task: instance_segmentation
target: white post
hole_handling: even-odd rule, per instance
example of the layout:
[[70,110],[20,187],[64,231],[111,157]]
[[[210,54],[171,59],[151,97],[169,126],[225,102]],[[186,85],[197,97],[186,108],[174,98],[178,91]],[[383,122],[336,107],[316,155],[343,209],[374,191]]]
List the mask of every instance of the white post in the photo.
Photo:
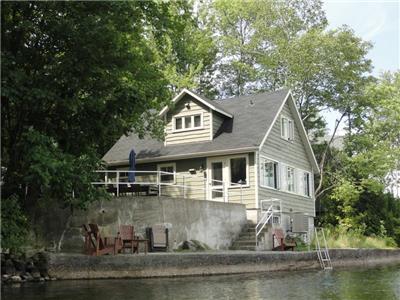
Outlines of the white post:
[[117,170],[117,175],[116,173],[117,177],[116,176],[117,179],[117,197],[119,197],[119,187],[120,175],[120,171]]
[[155,173],[157,174],[157,179],[158,193],[159,198],[161,195],[161,179],[160,181],[161,173],[159,172]]
[[183,178],[183,197],[185,200],[186,196],[185,198],[186,193],[185,188],[185,176],[183,175],[182,174]]
[[204,182],[204,200],[207,200],[207,179],[203,178]]
[[242,185],[240,185],[240,203],[243,204],[243,198]]
[[226,192],[225,186],[225,182],[223,180],[222,185],[223,198],[224,202],[228,202],[229,201],[228,197],[229,197]]

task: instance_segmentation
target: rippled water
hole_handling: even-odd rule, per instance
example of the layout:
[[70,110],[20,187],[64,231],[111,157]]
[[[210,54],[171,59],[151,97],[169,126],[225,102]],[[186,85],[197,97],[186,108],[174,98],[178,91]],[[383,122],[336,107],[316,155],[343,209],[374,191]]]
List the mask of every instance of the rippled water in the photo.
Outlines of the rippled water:
[[400,299],[400,266],[392,267],[371,268],[367,269],[356,268],[352,270],[315,271],[306,271],[231,275],[226,275],[203,277],[162,278],[152,279],[95,280],[79,281],[59,281],[43,283],[35,283],[24,284],[19,287],[5,286],[2,290],[2,299],[30,299],[34,300],[51,299],[63,300],[68,299],[76,300],[83,299],[87,300],[156,299],[277,299],[304,299],[385,300]]

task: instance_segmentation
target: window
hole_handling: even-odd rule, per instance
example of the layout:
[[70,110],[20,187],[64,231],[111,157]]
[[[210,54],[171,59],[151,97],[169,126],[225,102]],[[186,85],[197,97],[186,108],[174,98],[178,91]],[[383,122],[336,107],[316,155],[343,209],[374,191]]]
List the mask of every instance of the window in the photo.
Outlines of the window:
[[[158,171],[160,171],[160,182],[163,183],[175,183],[175,177],[176,167],[174,163],[170,163],[172,164],[168,164],[158,165]],[[161,173],[161,172],[165,172],[166,173]],[[167,174],[170,173],[172,174]]]
[[239,157],[235,158],[231,158],[230,161],[230,182],[232,183],[247,184],[247,158],[245,157]]
[[278,187],[278,163],[273,161],[271,161],[264,159],[263,161],[262,159],[261,170],[261,185],[271,187],[277,189]]
[[310,196],[310,173],[308,172],[303,172],[303,176],[302,180],[303,184],[303,191],[302,191],[304,196]]
[[289,141],[293,141],[294,139],[294,125],[293,120],[289,119],[285,117],[282,117],[281,120],[281,137]]
[[182,129],[183,128],[182,125],[182,118],[176,118],[175,121],[175,129],[178,130]]
[[291,192],[295,192],[295,172],[294,168],[290,167],[286,167],[286,183],[287,191]]
[[198,129],[202,128],[202,114],[196,114],[198,115],[193,115],[180,117],[176,117],[172,120],[174,120],[174,131],[181,131]]

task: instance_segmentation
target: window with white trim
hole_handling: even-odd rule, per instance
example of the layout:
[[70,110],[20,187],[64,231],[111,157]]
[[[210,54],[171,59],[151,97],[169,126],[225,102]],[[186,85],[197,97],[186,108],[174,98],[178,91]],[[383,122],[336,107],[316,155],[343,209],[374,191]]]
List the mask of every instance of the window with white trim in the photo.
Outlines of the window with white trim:
[[238,157],[230,158],[230,182],[232,183],[236,183],[240,184],[245,185],[248,183],[247,173],[247,158],[248,157],[244,156],[242,157]]
[[278,162],[277,162],[261,158],[261,185],[271,187],[277,189],[278,187],[278,167],[279,169]]
[[173,163],[169,163],[171,164],[166,164],[158,165],[158,171],[160,171],[160,182],[163,183],[175,183],[175,179],[176,165]]
[[308,172],[303,172],[302,175],[302,194],[309,197],[310,195],[310,173]]
[[174,131],[182,131],[189,130],[198,129],[202,128],[203,118],[202,119],[202,114],[195,114],[197,115],[181,116],[173,117]]
[[282,116],[281,119],[281,137],[286,140],[291,141],[295,140],[294,139],[294,124],[293,120],[290,119]]
[[286,166],[286,190],[290,192],[295,192],[295,169],[292,167]]

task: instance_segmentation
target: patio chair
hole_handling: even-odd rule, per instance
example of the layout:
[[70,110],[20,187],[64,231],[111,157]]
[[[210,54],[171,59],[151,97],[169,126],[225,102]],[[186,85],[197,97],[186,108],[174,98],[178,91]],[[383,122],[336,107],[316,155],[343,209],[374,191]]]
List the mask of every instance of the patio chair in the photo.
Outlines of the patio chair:
[[97,224],[89,224],[88,226],[84,224],[83,227],[85,234],[85,252],[89,255],[94,256],[98,256],[108,254],[115,254],[120,251],[121,247],[120,237],[106,238],[102,238]]
[[138,242],[136,241],[139,237],[135,236],[134,226],[130,225],[120,225],[120,229],[119,232],[122,244],[122,249],[131,249],[131,253],[138,252]]
[[147,236],[150,241],[150,250],[151,252],[160,251],[167,251],[168,249],[168,229],[163,225],[154,225],[153,227],[149,228],[146,229]]
[[[297,245],[295,241],[289,241],[285,240],[285,238],[283,230],[279,228],[275,228],[274,230],[273,228],[272,240],[273,238],[273,245],[272,250],[276,250],[285,251],[291,249],[293,252],[294,250],[294,249]],[[276,247],[275,244],[275,240],[277,240],[279,244]]]

